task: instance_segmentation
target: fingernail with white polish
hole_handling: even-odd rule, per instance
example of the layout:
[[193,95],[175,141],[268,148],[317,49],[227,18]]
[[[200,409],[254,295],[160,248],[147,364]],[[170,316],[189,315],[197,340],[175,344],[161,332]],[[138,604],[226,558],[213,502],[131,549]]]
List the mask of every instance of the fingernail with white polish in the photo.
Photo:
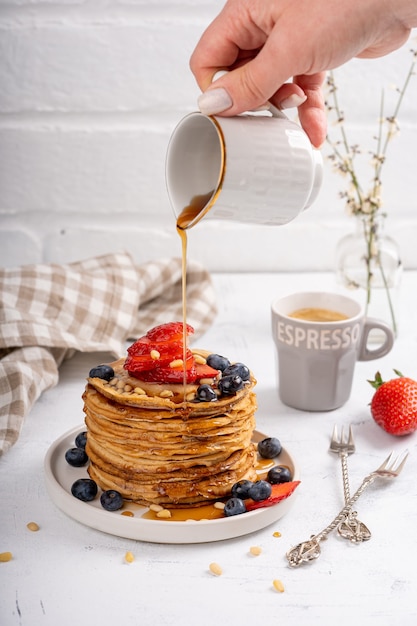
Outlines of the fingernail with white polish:
[[201,112],[206,115],[212,115],[223,112],[232,106],[233,102],[227,91],[223,88],[215,88],[205,91],[198,99],[198,105]]
[[279,103],[279,108],[282,109],[294,108],[299,106],[304,103],[307,99],[307,97],[305,94],[303,95],[292,94],[292,95],[285,99]]
[[228,74],[228,71],[224,70],[218,70],[214,75],[212,79],[212,83],[224,76]]

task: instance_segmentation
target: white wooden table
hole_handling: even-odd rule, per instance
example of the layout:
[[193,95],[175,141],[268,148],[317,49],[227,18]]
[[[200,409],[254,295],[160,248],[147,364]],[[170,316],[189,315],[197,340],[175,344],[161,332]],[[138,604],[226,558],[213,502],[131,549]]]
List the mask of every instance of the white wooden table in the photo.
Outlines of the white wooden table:
[[[60,511],[50,499],[45,488],[43,461],[48,448],[58,437],[83,421],[81,394],[89,368],[106,359],[106,355],[77,355],[62,366],[59,385],[42,396],[28,417],[18,443],[0,460],[0,552],[11,551],[14,559],[0,565],[0,625],[5,626],[66,626],[81,625],[164,626],[273,624],[296,625],[361,623],[367,626],[409,625],[417,623],[417,433],[405,438],[392,437],[380,429],[371,418],[368,405],[374,392],[367,381],[379,369],[387,379],[395,367],[411,377],[417,377],[416,272],[404,275],[401,301],[399,337],[391,354],[376,362],[358,363],[351,398],[343,408],[329,413],[309,414],[287,408],[280,403],[277,392],[274,349],[270,329],[270,303],[272,298],[299,289],[333,289],[333,277],[325,274],[215,274],[220,312],[209,331],[197,345],[249,364],[258,379],[258,429],[279,438],[300,465],[302,481],[291,511],[278,522],[253,534],[221,542],[186,545],[146,543],[102,533],[77,522]],[[288,548],[323,528],[340,508],[343,501],[339,459],[328,451],[333,424],[353,424],[357,451],[349,460],[352,492],[368,472],[376,468],[391,450],[399,452],[408,447],[411,454],[402,475],[394,482],[374,484],[357,503],[359,515],[372,531],[371,541],[356,546],[332,534],[322,545],[322,556],[312,563],[292,570],[284,557]],[[224,573],[218,578],[207,572],[210,562],[220,563]],[[277,594],[272,585],[274,578],[282,581],[286,591]],[[25,525],[32,520],[40,525],[39,532],[30,532]],[[249,554],[250,546],[261,546],[262,552],[257,558]],[[128,565],[123,559],[127,550],[133,553],[136,561]]]

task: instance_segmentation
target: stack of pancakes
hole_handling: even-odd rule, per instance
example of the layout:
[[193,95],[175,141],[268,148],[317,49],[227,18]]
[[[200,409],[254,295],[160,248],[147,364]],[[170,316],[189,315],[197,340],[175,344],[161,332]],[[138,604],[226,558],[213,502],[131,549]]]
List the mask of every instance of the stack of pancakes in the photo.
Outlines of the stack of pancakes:
[[[132,377],[123,367],[125,358],[110,364],[114,370],[114,378],[108,382],[100,378],[90,378],[83,396],[87,438],[86,451],[90,460],[88,471],[90,476],[103,490],[114,489],[120,492],[125,499],[146,505],[155,504],[174,508],[202,505],[229,495],[233,484],[241,479],[256,480],[256,450],[251,438],[255,427],[256,396],[252,389],[256,383],[252,375],[242,390],[231,396],[220,396],[215,402],[196,401],[197,385],[146,383]],[[193,351],[202,355],[203,351]]]

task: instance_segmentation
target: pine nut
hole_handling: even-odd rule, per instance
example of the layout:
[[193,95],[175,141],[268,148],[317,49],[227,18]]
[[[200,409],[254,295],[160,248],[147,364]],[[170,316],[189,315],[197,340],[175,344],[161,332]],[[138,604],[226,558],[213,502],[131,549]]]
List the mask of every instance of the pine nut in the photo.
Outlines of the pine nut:
[[218,501],[214,503],[214,508],[222,510],[225,508],[225,503],[220,501]]
[[172,361],[171,361],[169,365],[170,368],[175,369],[183,367],[183,360],[181,359],[176,359]]
[[143,389],[139,387],[135,387],[134,390],[135,393],[139,395],[146,395],[146,393]]
[[284,588],[283,584],[280,580],[276,579],[273,582],[273,586],[276,591],[281,593],[284,592]]
[[221,576],[223,572],[222,569],[219,564],[218,564],[214,562],[209,565],[209,570],[213,575],[217,576]]
[[125,555],[125,561],[128,563],[132,563],[135,559],[133,553],[129,551],[127,551]]
[[130,393],[132,390],[132,386],[128,384],[127,383],[124,387],[124,391],[127,393]]
[[194,354],[194,357],[195,363],[202,365],[204,365],[207,363],[206,359],[202,356],[198,354]]
[[160,353],[156,349],[152,349],[154,350],[151,350],[150,355],[152,360],[159,360],[160,358]]
[[163,510],[163,507],[161,505],[155,504],[151,504],[149,507],[149,509],[155,512],[158,512]]
[[173,396],[175,394],[170,390],[166,390],[168,389],[164,390],[159,394],[161,398],[168,398]]
[[167,509],[163,509],[155,514],[159,518],[166,519],[171,518],[171,512]]
[[39,525],[35,522],[29,522],[27,525],[27,527],[30,531],[35,532],[39,530]]

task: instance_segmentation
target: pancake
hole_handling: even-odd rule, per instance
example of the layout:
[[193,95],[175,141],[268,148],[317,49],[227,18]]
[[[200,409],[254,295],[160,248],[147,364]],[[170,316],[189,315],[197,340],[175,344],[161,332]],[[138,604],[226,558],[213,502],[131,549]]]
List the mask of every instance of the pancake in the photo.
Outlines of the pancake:
[[[102,490],[115,489],[126,499],[148,506],[154,504],[170,507],[194,507],[229,497],[232,485],[242,479],[256,480],[256,449],[251,437],[255,428],[256,396],[253,390],[256,381],[252,373],[236,393],[226,394],[219,392],[222,373],[216,371],[213,378],[196,381],[191,384],[152,382],[140,380],[125,369],[126,359],[109,364],[115,375],[109,380],[90,375],[83,396],[87,439],[86,450],[89,460],[88,473]],[[210,385],[217,393],[214,401],[202,401],[197,397],[200,385]],[[193,350],[194,357],[205,360],[210,352]]]

